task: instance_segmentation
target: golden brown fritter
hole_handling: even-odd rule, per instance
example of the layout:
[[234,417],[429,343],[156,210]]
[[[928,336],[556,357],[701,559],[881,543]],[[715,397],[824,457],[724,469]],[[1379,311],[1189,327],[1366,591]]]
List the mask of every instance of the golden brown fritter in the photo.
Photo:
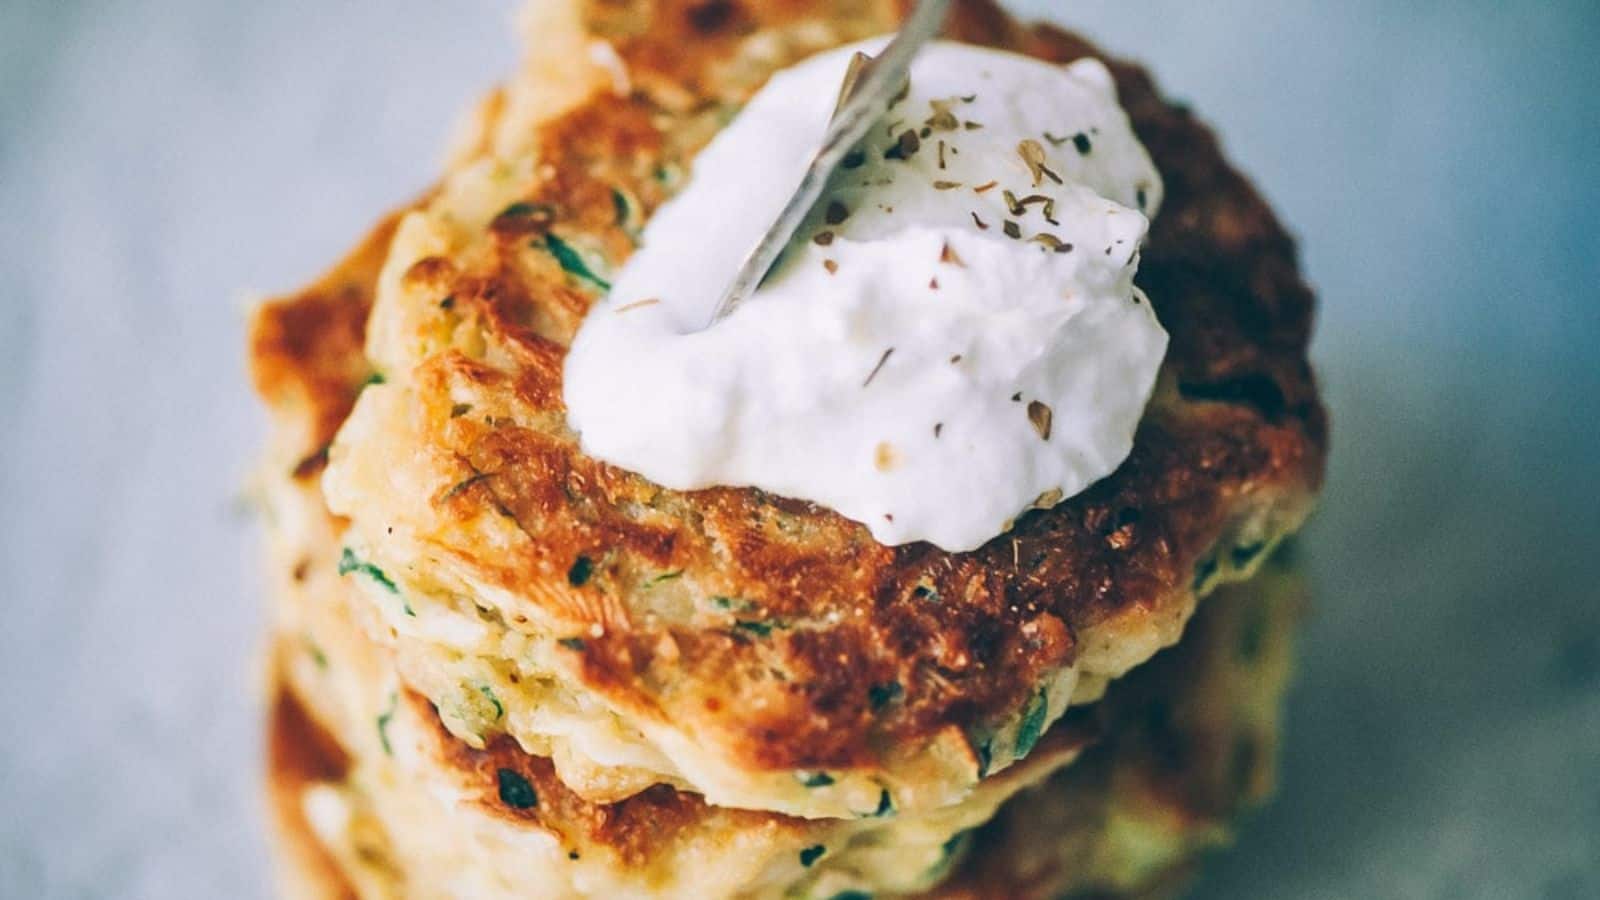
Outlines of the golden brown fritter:
[[[1094,734],[1090,723],[1054,729],[1023,764],[989,780],[960,804],[920,814],[886,814],[870,819],[806,820],[768,812],[713,807],[699,797],[660,784],[616,802],[598,803],[579,797],[557,777],[550,759],[528,754],[503,735],[474,750],[449,735],[430,701],[396,683],[388,651],[370,640],[354,620],[363,605],[334,573],[332,534],[313,530],[303,533],[314,542],[291,554],[308,560],[302,577],[285,571],[277,581],[273,670],[278,681],[269,750],[271,793],[284,861],[296,885],[338,874],[362,897],[391,896],[671,897],[833,895],[834,887],[901,892],[929,886],[950,867],[954,836],[988,821],[1006,798],[1072,761]],[[291,519],[309,518],[321,508],[315,494],[303,486],[278,493],[278,510]]]
[[[363,751],[348,752],[301,703],[326,703],[326,687],[295,678],[279,685],[270,728],[275,824],[294,885],[321,884],[296,896],[431,896],[449,890],[523,896],[615,896],[646,890],[702,896],[833,896],[848,889],[890,896],[1048,898],[1068,895],[1135,896],[1182,884],[1197,853],[1228,843],[1234,818],[1264,800],[1272,783],[1279,713],[1301,588],[1293,574],[1278,568],[1244,585],[1228,586],[1201,612],[1187,640],[1113,686],[1102,704],[1070,713],[1028,762],[991,781],[1012,782],[998,797],[989,783],[976,811],[932,825],[931,847],[897,843],[907,835],[929,845],[928,824],[890,833],[859,822],[790,819],[779,814],[709,808],[698,798],[661,785],[615,804],[582,801],[555,778],[548,760],[529,756],[501,737],[483,752],[464,747],[444,732],[428,702],[414,695],[367,734],[389,733],[382,757],[371,756],[374,741],[347,734]],[[1075,753],[1065,742],[1097,741],[1082,758],[1040,782],[1041,757]],[[406,749],[403,715],[422,723],[421,762]],[[333,670],[345,664],[336,635],[324,633]],[[777,864],[740,867],[778,846]],[[287,657],[305,652],[292,640],[281,646],[280,673]],[[604,881],[581,867],[603,857]],[[1011,793],[1028,768],[1034,787]],[[827,864],[843,857],[849,863],[829,872]],[[544,844],[538,834],[556,835],[559,843]],[[315,827],[304,812],[320,808]]]
[[[392,658],[355,623],[367,606],[336,570],[341,522],[328,514],[313,481],[280,466],[269,494],[274,548],[276,694],[269,750],[271,797],[286,890],[293,896],[428,897],[448,890],[475,896],[620,896],[647,890],[659,894],[833,896],[841,891],[873,889],[888,896],[929,886],[964,854],[969,860],[950,888],[958,896],[1002,896],[1050,887],[1139,885],[1219,840],[1238,791],[1255,797],[1269,777],[1289,607],[1269,574],[1222,591],[1190,630],[1185,642],[1114,687],[1109,705],[1074,712],[1044,735],[1025,763],[990,778],[962,804],[932,812],[863,820],[803,820],[772,813],[713,808],[696,796],[659,785],[617,802],[597,803],[576,795],[556,776],[551,760],[525,753],[502,735],[476,751],[447,734],[433,705],[395,680]],[[1071,762],[1084,742],[1108,734],[1082,775],[1056,775],[1045,789],[1012,793]],[[1247,745],[1253,752],[1233,755],[1220,770],[1218,749]],[[1170,712],[1158,718],[1128,713],[1159,705]],[[998,822],[972,833],[1004,802]]]
[[[511,683],[554,682],[575,708],[595,699],[638,761],[634,789],[658,780],[703,791],[716,802],[831,816],[864,812],[858,798],[888,788],[899,809],[947,803],[1018,754],[1042,696],[1047,724],[1066,709],[1074,677],[1114,678],[1177,638],[1199,591],[1250,572],[1268,546],[1301,522],[1322,479],[1327,427],[1305,355],[1313,300],[1297,271],[1293,244],[1252,187],[1223,160],[1212,134],[1185,109],[1165,103],[1141,69],[1109,59],[1125,106],[1168,186],[1137,277],[1171,336],[1168,360],[1128,460],[1111,477],[1050,510],[1031,513],[977,552],[953,555],[924,544],[883,548],[859,525],[817,506],[740,488],[676,493],[583,455],[563,420],[560,373],[566,344],[645,217],[679,184],[694,153],[771,72],[819,49],[892,28],[904,3],[684,2],[539,3],[538,59],[573,60],[566,73],[535,64],[489,101],[447,180],[398,224],[385,223],[372,249],[393,235],[380,279],[367,252],[307,293],[268,307],[255,326],[257,381],[272,404],[292,385],[319,409],[296,463],[310,473],[369,365],[352,354],[357,308],[376,299],[365,345],[386,383],[367,389],[333,453],[328,487],[337,511],[351,518],[352,573],[363,575],[408,672],[441,707],[459,708],[449,683],[463,658],[515,714]],[[984,0],[959,3],[949,36],[1065,62],[1099,51],[1054,27],[1019,27]],[[455,732],[480,743],[503,731],[557,758],[564,779],[598,797],[580,737],[464,712],[451,721]],[[476,619],[513,640],[441,638],[437,623]],[[603,39],[616,56],[599,69],[585,49]],[[821,771],[835,788],[801,789]],[[476,690],[463,675],[455,695]]]

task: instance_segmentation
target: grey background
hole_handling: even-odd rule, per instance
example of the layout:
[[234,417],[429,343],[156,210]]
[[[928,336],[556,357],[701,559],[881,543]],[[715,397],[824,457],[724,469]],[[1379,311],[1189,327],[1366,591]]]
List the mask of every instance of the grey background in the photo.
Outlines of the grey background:
[[[1303,240],[1305,269],[1323,296],[1315,356],[1336,419],[1327,499],[1304,542],[1319,601],[1306,630],[1289,720],[1281,796],[1207,872],[1205,897],[1600,897],[1600,361],[1600,176],[1600,5],[1592,2],[1139,2],[1034,0],[1018,9],[1056,10],[1114,49],[1150,60],[1170,93],[1193,102]],[[256,782],[258,714],[251,701],[261,618],[254,530],[232,501],[264,428],[241,364],[243,309],[252,293],[290,289],[328,265],[379,212],[424,185],[435,170],[448,122],[514,60],[505,3],[404,0],[249,4],[5,1],[0,8],[0,612],[0,896],[251,897],[268,893]]]

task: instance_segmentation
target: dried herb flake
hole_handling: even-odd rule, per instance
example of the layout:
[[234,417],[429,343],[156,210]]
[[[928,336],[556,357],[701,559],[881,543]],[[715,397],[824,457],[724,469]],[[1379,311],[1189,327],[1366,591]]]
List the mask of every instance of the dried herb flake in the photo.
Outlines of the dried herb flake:
[[1062,241],[1054,235],[1047,233],[1040,233],[1031,238],[1030,242],[1038,243],[1050,250],[1057,253],[1067,253],[1072,251],[1074,245]]
[[361,560],[354,554],[352,550],[347,547],[342,550],[338,566],[338,572],[341,576],[356,572],[367,576],[378,583],[391,593],[398,595],[399,591],[395,583],[387,576],[385,572],[375,565]]
[[874,818],[881,818],[893,814],[895,810],[893,801],[888,790],[883,788],[880,794],[878,806],[870,816]]
[[893,346],[884,351],[877,363],[866,378],[862,385],[863,388],[867,387],[874,379],[883,368],[894,351]]
[[[564,270],[579,279],[588,281],[604,291],[609,291],[611,286],[609,282],[594,272],[588,265],[578,251],[565,241],[553,234],[544,236],[544,248],[548,250]],[[537,242],[533,246],[540,246]]]
[[908,129],[900,134],[895,144],[885,151],[884,158],[903,161],[908,159],[920,149],[921,140],[916,131]]
[[1034,696],[1026,710],[1016,736],[1015,747],[1015,758],[1019,760],[1027,756],[1035,746],[1043,733],[1048,707],[1046,694],[1042,690]]
[[593,562],[586,555],[579,555],[574,561],[567,574],[569,582],[573,587],[580,587],[588,582],[593,572]]
[[536,807],[538,802],[537,795],[533,787],[522,774],[507,768],[499,768],[497,772],[497,783],[499,798],[504,804],[515,809],[527,809]]
[[655,586],[670,581],[678,579],[684,574],[683,570],[674,570],[661,573],[645,581],[644,586],[649,587]]
[[387,756],[393,756],[392,747],[387,733],[387,729],[397,710],[398,696],[396,692],[391,692],[389,696],[389,702],[387,710],[379,715],[376,720],[376,725],[382,748]]
[[868,690],[868,697],[870,706],[873,712],[881,711],[887,705],[903,695],[903,687],[897,681],[891,681],[871,685]]
[[1048,440],[1051,433],[1053,414],[1051,407],[1037,400],[1029,401],[1027,409],[1028,419],[1042,440]]
[[1033,186],[1037,187],[1041,184],[1044,177],[1049,177],[1055,184],[1064,184],[1063,179],[1045,164],[1046,157],[1044,149],[1038,142],[1031,139],[1025,139],[1018,144],[1018,153],[1028,167],[1033,180]]
[[479,692],[493,705],[495,712],[495,720],[497,721],[504,717],[504,707],[498,699],[489,685],[481,683],[478,687]]
[[631,204],[626,196],[620,189],[612,188],[611,195],[617,224],[626,227],[631,219]]

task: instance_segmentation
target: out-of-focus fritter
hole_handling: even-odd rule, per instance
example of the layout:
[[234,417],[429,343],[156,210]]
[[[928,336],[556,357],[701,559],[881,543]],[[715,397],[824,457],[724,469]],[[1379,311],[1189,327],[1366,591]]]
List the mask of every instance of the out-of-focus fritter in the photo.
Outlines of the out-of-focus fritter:
[[1272,561],[1249,583],[1223,587],[1196,617],[1181,642],[1112,687],[1097,712],[1099,742],[1048,781],[1008,801],[995,819],[978,831],[962,868],[933,894],[947,898],[1038,900],[1063,897],[1166,895],[1185,885],[1199,854],[1229,844],[1235,820],[1267,800],[1274,786],[1282,699],[1290,674],[1294,628],[1306,606],[1303,580],[1287,561]]

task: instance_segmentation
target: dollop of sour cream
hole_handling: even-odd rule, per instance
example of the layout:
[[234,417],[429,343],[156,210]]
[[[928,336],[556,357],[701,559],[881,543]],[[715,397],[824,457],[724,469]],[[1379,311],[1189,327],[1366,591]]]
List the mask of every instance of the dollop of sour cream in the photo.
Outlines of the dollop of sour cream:
[[866,525],[881,544],[928,541],[948,551],[972,550],[1005,531],[1019,514],[1072,497],[1125,460],[1166,348],[1167,336],[1133,281],[1142,239],[1162,196],[1161,178],[1118,103],[1109,71],[1095,59],[1060,67],[1004,52],[945,42],[927,46],[912,68],[909,89],[841,169],[765,284],[715,327],[704,328],[743,257],[788,199],[823,135],[853,52],[880,50],[881,41],[826,52],[776,75],[697,158],[687,188],[657,212],[608,295],[586,318],[567,357],[564,390],[569,419],[585,452],[678,490],[744,485],[821,504]]

